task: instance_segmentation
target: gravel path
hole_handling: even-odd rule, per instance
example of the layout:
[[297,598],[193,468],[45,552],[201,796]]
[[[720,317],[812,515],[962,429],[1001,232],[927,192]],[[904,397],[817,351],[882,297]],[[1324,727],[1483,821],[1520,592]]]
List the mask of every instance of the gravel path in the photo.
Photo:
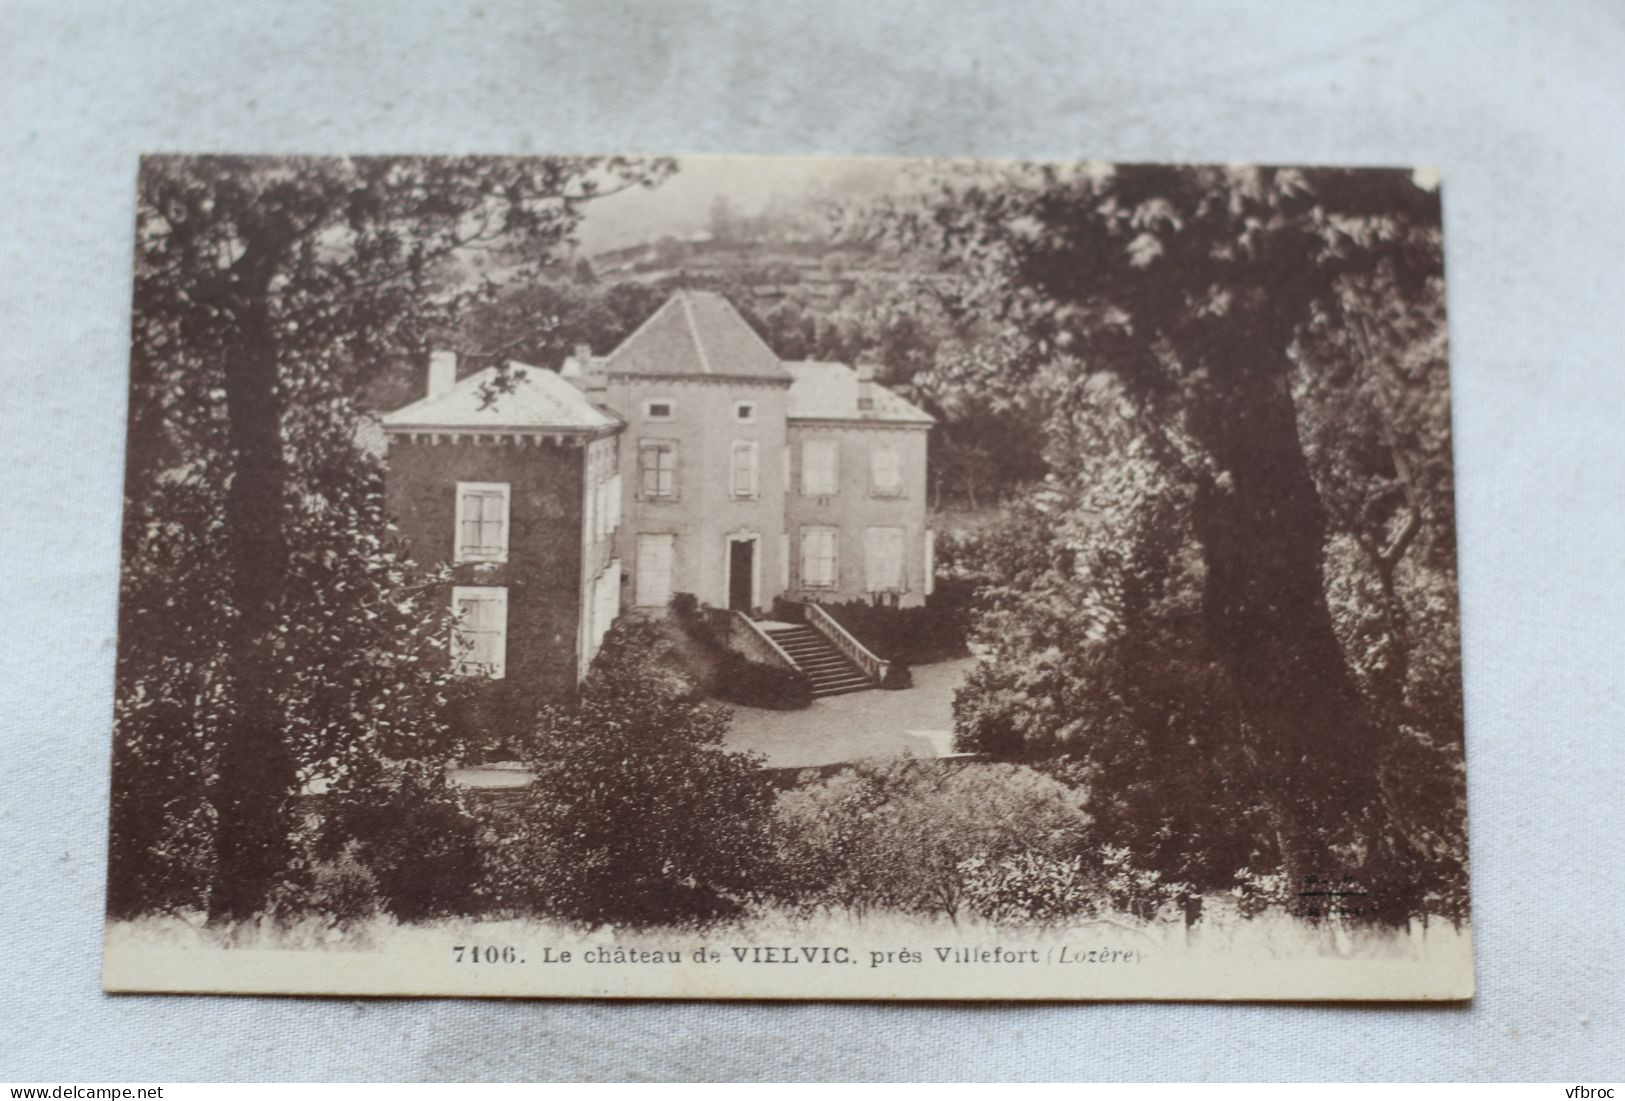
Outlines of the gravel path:
[[952,752],[952,701],[954,692],[976,659],[967,657],[912,668],[914,687],[898,691],[873,690],[815,700],[806,710],[779,711],[732,705],[733,723],[726,743],[728,748],[762,753],[768,767],[807,767],[866,758],[894,756],[938,757]]

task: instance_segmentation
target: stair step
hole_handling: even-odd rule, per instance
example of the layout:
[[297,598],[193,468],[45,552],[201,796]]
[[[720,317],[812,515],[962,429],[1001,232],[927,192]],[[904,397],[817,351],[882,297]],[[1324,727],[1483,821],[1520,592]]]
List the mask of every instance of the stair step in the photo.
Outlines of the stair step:
[[823,698],[865,690],[874,687],[866,682],[830,688],[815,688],[811,695],[815,698]]
[[835,653],[818,653],[804,656],[804,660],[798,658],[798,664],[832,664],[851,667],[851,662],[843,656]]
[[823,634],[811,626],[797,625],[769,629],[765,631],[811,683],[813,697],[820,698],[867,690],[875,687],[875,682]]
[[866,677],[851,675],[843,675],[841,676],[828,676],[820,678],[810,678],[815,688],[820,688],[848,684],[867,684],[871,683]]

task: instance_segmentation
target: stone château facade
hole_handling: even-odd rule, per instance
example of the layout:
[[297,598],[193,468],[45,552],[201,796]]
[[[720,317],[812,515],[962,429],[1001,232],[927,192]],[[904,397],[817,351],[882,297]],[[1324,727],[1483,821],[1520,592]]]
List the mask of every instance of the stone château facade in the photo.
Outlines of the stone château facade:
[[[386,502],[420,565],[452,567],[454,608],[462,614],[453,660],[467,673],[523,684],[509,690],[528,697],[567,691],[584,674],[613,619],[631,610],[659,615],[677,592],[760,621],[778,598],[796,602],[882,601],[905,606],[921,604],[932,587],[932,536],[926,525],[926,441],[932,418],[873,380],[870,370],[836,363],[782,362],[723,297],[685,290],[673,296],[617,348],[602,357],[580,347],[559,372],[510,363],[511,392],[494,392],[495,367],[458,379],[453,353],[432,355],[427,397],[382,418],[387,445]],[[768,643],[764,652],[797,661]]]

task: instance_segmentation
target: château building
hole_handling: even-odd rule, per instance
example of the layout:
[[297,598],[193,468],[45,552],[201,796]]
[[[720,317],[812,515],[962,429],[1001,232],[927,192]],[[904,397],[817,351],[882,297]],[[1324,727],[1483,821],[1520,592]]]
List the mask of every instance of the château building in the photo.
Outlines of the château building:
[[[461,615],[452,659],[461,671],[503,681],[514,705],[566,692],[584,675],[611,623],[623,613],[663,614],[677,592],[731,613],[739,628],[729,636],[752,657],[801,667],[822,693],[868,687],[880,673],[875,659],[816,605],[857,599],[918,606],[932,589],[934,541],[926,525],[926,440],[933,418],[875,381],[869,365],[782,361],[720,294],[681,290],[606,356],[579,347],[558,372],[510,363],[511,391],[496,393],[494,366],[459,379],[454,353],[431,354],[426,397],[384,417],[387,504],[420,566],[449,565],[453,574],[452,606]],[[797,622],[769,619],[776,604],[801,615]]]

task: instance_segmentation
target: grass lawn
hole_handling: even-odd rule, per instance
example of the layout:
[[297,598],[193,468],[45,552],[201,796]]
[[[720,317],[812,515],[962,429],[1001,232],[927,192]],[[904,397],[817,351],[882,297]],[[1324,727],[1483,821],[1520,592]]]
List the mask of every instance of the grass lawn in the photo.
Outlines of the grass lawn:
[[952,695],[976,659],[967,657],[912,667],[913,688],[895,691],[871,690],[815,700],[807,709],[781,712],[730,704],[734,716],[726,742],[729,749],[753,751],[764,756],[768,767],[808,767],[860,759],[901,755],[933,758],[952,752]]

